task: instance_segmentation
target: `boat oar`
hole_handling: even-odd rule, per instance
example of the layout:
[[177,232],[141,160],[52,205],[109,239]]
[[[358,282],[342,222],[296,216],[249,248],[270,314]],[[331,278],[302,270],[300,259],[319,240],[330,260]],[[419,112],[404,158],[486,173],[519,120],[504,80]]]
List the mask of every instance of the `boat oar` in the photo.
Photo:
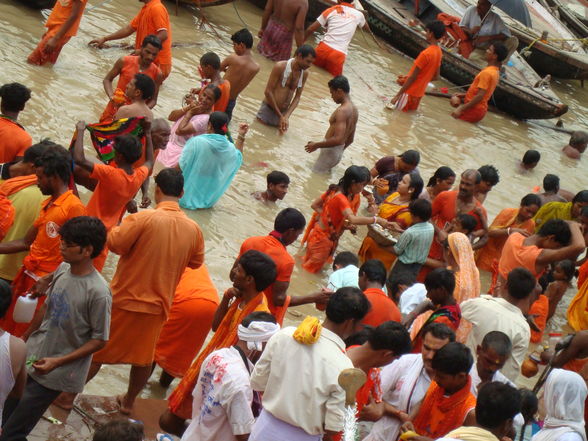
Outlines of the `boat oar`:
[[356,416],[356,393],[365,383],[367,379],[365,372],[360,369],[354,368],[350,368],[342,371],[338,378],[338,383],[345,391],[346,396],[345,401],[345,413],[344,424],[343,441],[354,441],[357,427]]

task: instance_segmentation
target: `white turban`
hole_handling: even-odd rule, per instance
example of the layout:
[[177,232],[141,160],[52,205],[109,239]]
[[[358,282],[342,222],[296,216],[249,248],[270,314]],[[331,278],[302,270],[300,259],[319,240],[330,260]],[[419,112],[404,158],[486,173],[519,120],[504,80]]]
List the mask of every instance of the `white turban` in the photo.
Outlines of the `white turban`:
[[245,341],[249,350],[262,351],[262,343],[267,342],[270,338],[272,336],[280,330],[280,326],[274,323],[262,321],[252,321],[247,328],[242,325],[238,325],[238,336],[239,340]]

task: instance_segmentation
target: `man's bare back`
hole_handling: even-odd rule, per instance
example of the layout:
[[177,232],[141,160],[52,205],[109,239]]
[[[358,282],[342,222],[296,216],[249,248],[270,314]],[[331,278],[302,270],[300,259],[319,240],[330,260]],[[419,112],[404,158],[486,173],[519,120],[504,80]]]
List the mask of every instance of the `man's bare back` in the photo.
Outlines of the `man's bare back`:
[[115,120],[123,118],[144,117],[151,122],[153,119],[153,113],[149,107],[147,106],[145,102],[135,102],[128,105],[121,106],[117,112],[114,118]]
[[308,8],[308,0],[273,0],[273,7],[272,18],[284,24],[290,31],[294,30],[296,19],[302,8],[304,8],[304,14]]
[[250,53],[242,55],[232,54],[225,58],[221,64],[221,68],[225,73],[223,78],[231,83],[230,99],[236,99],[239,95],[250,83],[260,70],[259,64],[255,61]]

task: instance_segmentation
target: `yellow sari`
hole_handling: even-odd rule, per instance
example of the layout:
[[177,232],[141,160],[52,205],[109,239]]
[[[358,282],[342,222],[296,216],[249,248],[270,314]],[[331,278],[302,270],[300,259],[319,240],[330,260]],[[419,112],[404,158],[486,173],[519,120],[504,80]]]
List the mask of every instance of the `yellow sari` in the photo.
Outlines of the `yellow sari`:
[[541,227],[549,220],[553,219],[572,220],[572,202],[550,202],[542,206],[536,214],[533,219],[536,225],[535,232],[538,232]]

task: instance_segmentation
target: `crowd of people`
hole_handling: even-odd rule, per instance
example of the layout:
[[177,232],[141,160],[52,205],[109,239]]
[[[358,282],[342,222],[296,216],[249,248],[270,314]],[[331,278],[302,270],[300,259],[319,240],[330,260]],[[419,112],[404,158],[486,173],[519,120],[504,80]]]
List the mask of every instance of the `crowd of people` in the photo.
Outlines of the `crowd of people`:
[[[179,379],[158,422],[163,432],[189,440],[342,440],[345,416],[345,394],[338,375],[349,367],[363,370],[368,381],[356,392],[357,437],[371,441],[485,440],[584,441],[588,369],[588,261],[583,257],[588,245],[588,190],[562,191],[557,175],[547,174],[540,188],[490,219],[484,206],[501,177],[493,164],[460,171],[443,164],[425,181],[419,170],[420,152],[412,150],[379,159],[371,168],[353,164],[311,204],[313,215],[309,220],[295,207],[277,212],[272,232],[244,240],[228,274],[232,286],[219,296],[205,265],[205,231],[182,211],[214,207],[241,167],[248,124],[229,127],[240,94],[261,70],[253,55],[253,35],[245,28],[232,34],[234,53],[223,59],[211,51],[198,60],[202,83],[184,96],[184,105],[164,119],[155,117],[158,96],[172,72],[172,30],[167,10],[160,0],[141,0],[145,5],[126,27],[89,43],[101,49],[109,42],[136,34],[135,53],[119,58],[103,80],[108,101],[96,124],[77,123],[69,149],[46,139],[36,143],[17,121],[32,92],[19,82],[0,87],[0,441],[25,441],[51,404],[69,410],[103,364],[131,365],[127,391],[116,398],[120,415],[129,415],[157,365],[163,370],[158,383],[166,389]],[[313,172],[330,173],[353,141],[360,114],[351,99],[349,79],[342,75],[349,44],[357,27],[368,27],[363,13],[345,1],[328,8],[305,30],[306,0],[268,0],[262,19],[258,52],[275,61],[256,118],[285,134],[313,65],[332,73],[328,86],[336,107],[323,140],[306,144],[308,154],[320,150]],[[494,16],[485,38],[478,19],[490,3],[482,0],[463,17],[463,32],[473,38],[488,62],[466,94],[453,96],[453,116],[470,122],[481,121],[498,80],[501,63],[512,54],[513,41]],[[578,290],[566,313],[575,335],[556,347],[545,348],[540,355],[550,372],[539,395],[545,408],[539,415],[537,391],[516,388],[531,344],[545,342],[544,332],[575,276]],[[389,106],[404,111],[417,110],[428,83],[439,75],[445,25],[437,20],[425,26],[429,46],[415,61]],[[47,21],[47,31],[28,61],[32,64],[56,63],[61,48],[76,34],[87,0],[58,1]],[[300,238],[305,248],[300,267],[311,274],[332,270],[324,289],[309,293],[294,293],[289,288],[296,261],[287,249]],[[94,440],[143,439],[143,428],[135,422],[120,419],[97,429]],[[267,188],[251,195],[269,205],[287,196],[290,177],[277,169],[267,175]],[[282,327],[288,308],[313,304],[317,311],[297,325]],[[587,134],[575,131],[562,153],[578,160],[588,144]],[[344,231],[357,235],[367,225],[367,234],[357,250],[337,250]],[[101,274],[109,253],[119,256],[111,282]],[[528,150],[519,165],[523,171],[536,167],[540,152]],[[316,49],[304,42],[321,26],[327,32]],[[87,204],[79,200],[78,185],[92,191]],[[480,273],[491,275],[491,287],[483,290]],[[87,131],[96,155],[89,155],[84,146]]]

